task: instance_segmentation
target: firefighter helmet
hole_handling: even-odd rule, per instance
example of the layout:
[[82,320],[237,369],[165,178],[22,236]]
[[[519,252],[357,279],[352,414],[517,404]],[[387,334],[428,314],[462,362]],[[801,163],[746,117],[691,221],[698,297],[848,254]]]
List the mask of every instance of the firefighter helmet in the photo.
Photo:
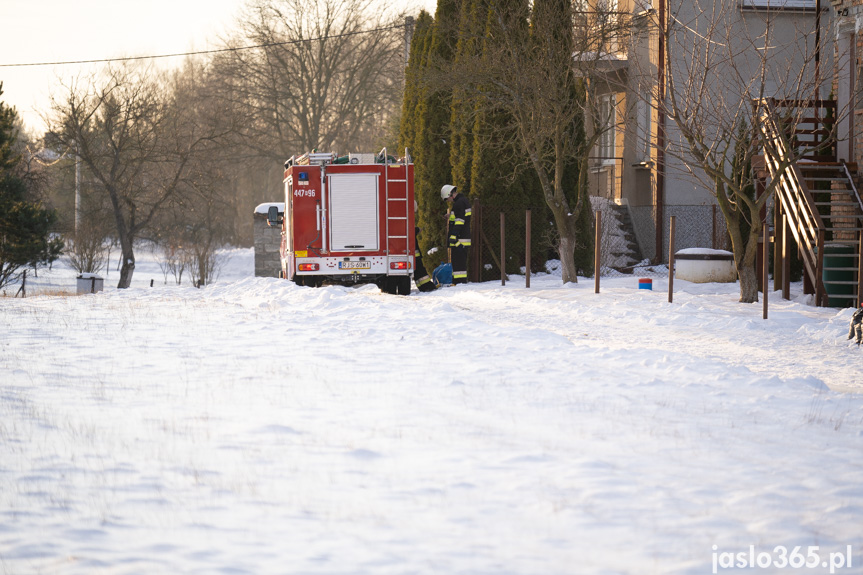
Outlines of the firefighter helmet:
[[450,185],[444,185],[441,189],[441,196],[443,200],[447,200],[452,194],[456,193],[457,189],[456,186]]

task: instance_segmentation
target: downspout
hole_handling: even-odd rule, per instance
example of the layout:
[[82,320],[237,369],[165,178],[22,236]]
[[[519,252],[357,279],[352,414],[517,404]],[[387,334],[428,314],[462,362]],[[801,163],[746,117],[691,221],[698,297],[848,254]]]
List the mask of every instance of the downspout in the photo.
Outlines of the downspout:
[[821,99],[820,88],[820,70],[821,40],[821,0],[816,0],[815,31],[815,45],[814,64],[815,86],[816,92],[815,97],[816,101]]
[[656,188],[655,198],[656,206],[656,218],[655,222],[656,238],[656,263],[664,262],[663,253],[665,188],[665,131],[666,115],[664,110],[666,87],[666,42],[668,31],[666,19],[666,0],[658,0],[658,16],[660,31],[658,38],[658,92],[657,145]]

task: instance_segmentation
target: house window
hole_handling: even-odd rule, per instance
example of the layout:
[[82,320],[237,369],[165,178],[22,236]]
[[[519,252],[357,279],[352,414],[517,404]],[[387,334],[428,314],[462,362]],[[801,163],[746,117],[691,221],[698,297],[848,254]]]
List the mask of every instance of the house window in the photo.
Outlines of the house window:
[[613,14],[618,12],[618,4],[617,0],[599,0],[597,8],[599,12],[609,14]]
[[596,34],[603,39],[604,50],[611,54],[617,53],[621,51],[621,43],[619,37],[622,31],[620,29],[618,0],[599,0],[597,6]]
[[616,127],[617,123],[616,112],[616,94],[608,94],[601,97],[599,109],[599,128],[601,132],[599,137],[597,155],[601,163],[613,163],[615,156]]

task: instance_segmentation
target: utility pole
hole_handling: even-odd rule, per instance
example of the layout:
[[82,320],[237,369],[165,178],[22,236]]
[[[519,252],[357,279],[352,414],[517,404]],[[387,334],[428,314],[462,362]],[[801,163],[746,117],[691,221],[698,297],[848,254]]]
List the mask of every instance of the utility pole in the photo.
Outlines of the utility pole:
[[412,41],[412,37],[414,32],[414,17],[410,16],[405,16],[405,27],[404,40],[405,44],[404,53],[404,62],[405,68],[408,66],[410,50],[410,46]]
[[81,178],[80,169],[80,157],[78,151],[78,145],[76,140],[75,174],[75,216],[74,227],[76,240],[77,240],[80,228],[81,213],[80,200],[80,182]]

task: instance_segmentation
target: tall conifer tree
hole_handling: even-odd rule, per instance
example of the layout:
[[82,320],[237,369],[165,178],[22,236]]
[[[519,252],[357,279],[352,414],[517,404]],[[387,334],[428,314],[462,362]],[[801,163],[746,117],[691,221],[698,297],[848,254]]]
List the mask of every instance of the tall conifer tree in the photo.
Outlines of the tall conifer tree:
[[[488,237],[493,237],[499,225],[498,212],[507,213],[508,229],[506,251],[506,272],[515,274],[523,263],[524,235],[515,231],[524,230],[525,209],[532,209],[532,253],[531,262],[544,263],[547,246],[540,238],[548,237],[549,220],[542,190],[535,172],[522,153],[517,141],[513,120],[506,111],[491,109],[480,100],[474,102],[475,112],[472,135],[471,191],[483,204]],[[486,10],[481,56],[484,61],[493,58],[503,48],[500,44],[502,38],[520,38],[520,42],[528,42],[528,20],[529,8],[527,0],[498,0]]]
[[[473,133],[475,122],[476,99],[469,89],[456,85],[453,89],[450,133],[450,160],[453,171],[453,184],[459,187],[462,193],[475,197],[476,193],[471,187],[472,183],[471,174],[474,143]],[[483,40],[485,33],[487,16],[489,9],[489,0],[461,0],[462,4],[456,52],[453,65],[457,70],[467,61],[474,61],[482,52]]]
[[409,59],[405,75],[405,85],[400,124],[399,147],[403,149],[407,147],[416,160],[421,152],[417,147],[418,117],[419,106],[423,95],[422,83],[424,78],[427,54],[434,20],[430,14],[423,9],[416,20],[410,47]]
[[446,207],[440,196],[441,187],[452,182],[452,172],[449,153],[450,122],[452,95],[451,90],[443,90],[431,85],[427,80],[441,70],[448,69],[452,64],[455,52],[460,9],[458,0],[439,0],[423,66],[424,79],[420,80],[421,94],[417,105],[415,143],[417,158],[423,159],[415,172],[415,193],[419,207],[418,224],[422,230],[419,246],[426,255],[431,248],[438,249],[427,258],[427,268],[432,269],[446,258]]
[[[20,156],[15,150],[18,133],[16,126],[17,112],[0,100],[0,289],[19,280],[26,268],[50,263],[58,259],[64,243],[59,239],[51,237],[51,230],[57,219],[56,211],[41,206],[41,202],[31,200],[28,182],[19,172]],[[0,83],[0,97],[4,93]]]

